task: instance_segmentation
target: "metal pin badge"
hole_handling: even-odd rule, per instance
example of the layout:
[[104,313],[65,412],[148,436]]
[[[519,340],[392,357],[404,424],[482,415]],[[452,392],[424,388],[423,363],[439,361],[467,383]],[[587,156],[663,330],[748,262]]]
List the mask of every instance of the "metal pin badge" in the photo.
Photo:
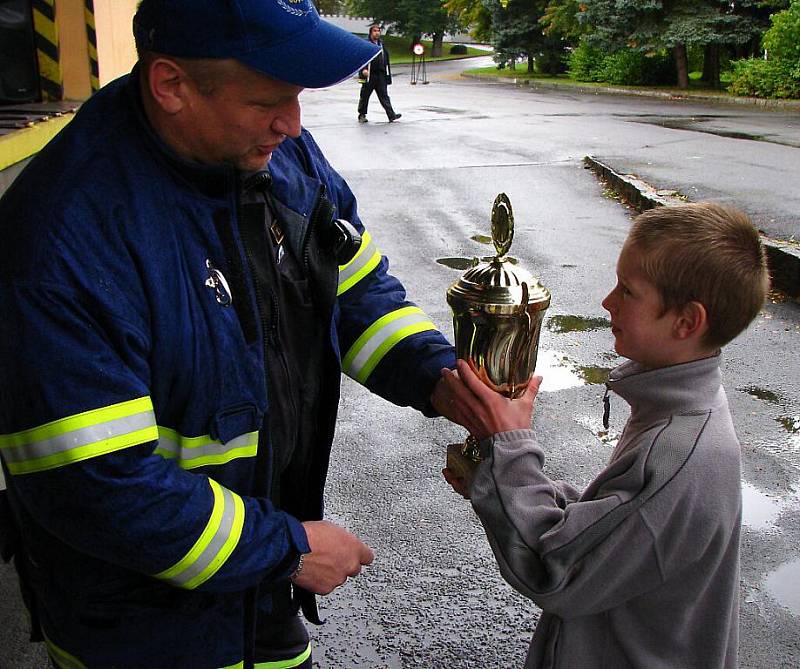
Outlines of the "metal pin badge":
[[223,274],[214,266],[210,259],[206,259],[206,266],[208,273],[208,277],[205,282],[205,286],[215,291],[215,298],[218,303],[224,307],[230,307],[233,300],[229,285]]

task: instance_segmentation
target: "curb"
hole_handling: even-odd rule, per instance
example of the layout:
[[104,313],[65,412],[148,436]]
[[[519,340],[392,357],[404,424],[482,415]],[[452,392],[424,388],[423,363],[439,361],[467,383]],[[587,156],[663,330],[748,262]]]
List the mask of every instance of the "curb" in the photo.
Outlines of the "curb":
[[[640,212],[659,206],[667,206],[685,201],[669,193],[665,193],[657,190],[645,182],[631,175],[621,175],[605,164],[592,156],[585,156],[583,160],[584,167],[593,171],[603,180],[623,199]],[[766,251],[773,286],[793,298],[800,298],[800,245],[791,242],[773,239],[762,234],[761,239]]]
[[533,89],[558,89],[562,91],[589,94],[628,95],[632,96],[661,98],[678,101],[700,100],[706,102],[724,104],[745,105],[780,111],[795,111],[800,112],[800,100],[790,100],[768,99],[749,97],[739,97],[720,95],[711,95],[678,90],[670,91],[632,89],[608,86],[587,86],[557,83],[539,79],[521,79],[483,75],[479,75],[462,72],[461,76],[465,78],[506,84],[518,87],[527,87]]

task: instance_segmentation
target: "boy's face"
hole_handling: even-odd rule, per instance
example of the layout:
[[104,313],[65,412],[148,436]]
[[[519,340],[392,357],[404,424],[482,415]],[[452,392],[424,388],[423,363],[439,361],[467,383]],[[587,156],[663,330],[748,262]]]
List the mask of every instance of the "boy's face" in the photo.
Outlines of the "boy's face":
[[620,255],[617,265],[617,284],[602,302],[602,306],[610,313],[616,353],[650,368],[657,368],[676,363],[676,341],[673,335],[677,315],[673,310],[663,313],[662,301],[656,286],[646,279],[640,268],[640,253],[637,248],[626,243]]

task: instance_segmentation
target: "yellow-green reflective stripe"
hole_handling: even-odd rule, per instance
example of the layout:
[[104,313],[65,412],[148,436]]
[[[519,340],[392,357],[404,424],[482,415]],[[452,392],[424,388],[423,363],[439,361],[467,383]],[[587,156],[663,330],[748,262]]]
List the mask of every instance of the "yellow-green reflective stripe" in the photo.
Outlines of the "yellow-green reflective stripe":
[[240,496],[221,486],[215,480],[209,479],[214,499],[210,518],[204,530],[190,551],[177,564],[154,576],[184,589],[193,589],[212,577],[222,566],[233,551],[239,540],[244,522],[244,504]]
[[227,667],[223,667],[220,669],[243,669],[244,663],[243,665],[243,661],[241,661],[235,664],[226,666]]
[[154,453],[168,459],[175,459],[178,466],[186,470],[209,465],[221,465],[238,458],[256,457],[258,448],[258,432],[245,433],[223,444],[207,435],[196,437],[186,437],[169,428],[158,426],[158,435],[159,443]]
[[79,660],[55,644],[43,633],[48,651],[55,664],[61,669],[87,669],[87,667]]
[[309,658],[311,654],[311,644],[310,641],[305,650],[295,657],[287,660],[263,662],[254,664],[254,669],[292,669],[299,666]]
[[372,324],[358,339],[347,353],[343,361],[343,368],[346,374],[360,383],[364,383],[380,360],[399,342],[410,335],[429,330],[436,330],[435,326],[420,308],[411,307],[405,307],[385,315]]
[[71,416],[31,429],[12,434],[0,435],[0,449],[12,474],[22,474],[41,471],[67,465],[135,445],[155,440],[158,435],[151,399],[143,397]]
[[354,257],[346,264],[339,267],[339,274],[337,296],[341,295],[359,282],[362,278],[368,274],[380,263],[381,255],[377,247],[373,242],[370,233],[365,230],[360,248]]

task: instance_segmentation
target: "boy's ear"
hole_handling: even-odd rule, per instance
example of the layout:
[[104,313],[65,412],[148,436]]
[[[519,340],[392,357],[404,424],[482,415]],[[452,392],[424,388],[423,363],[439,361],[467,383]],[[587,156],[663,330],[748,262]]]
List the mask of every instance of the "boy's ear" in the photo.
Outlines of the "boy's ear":
[[702,303],[695,301],[691,301],[678,311],[673,327],[673,334],[677,339],[684,340],[697,336],[702,337],[708,329],[708,315],[706,309]]

